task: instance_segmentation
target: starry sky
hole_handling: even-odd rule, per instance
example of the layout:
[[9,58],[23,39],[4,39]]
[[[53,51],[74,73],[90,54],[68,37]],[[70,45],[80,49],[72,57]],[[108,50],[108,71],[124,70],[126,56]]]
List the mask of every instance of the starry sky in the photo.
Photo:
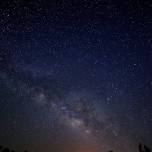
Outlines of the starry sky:
[[57,1],[39,0],[1,0],[0,3],[0,144],[18,150],[22,151],[26,149],[32,152],[106,152],[111,149],[118,152],[125,151],[136,152],[138,143],[142,142],[148,145],[152,145],[152,39],[152,2],[145,0],[128,0],[124,1],[100,0],[61,0]]

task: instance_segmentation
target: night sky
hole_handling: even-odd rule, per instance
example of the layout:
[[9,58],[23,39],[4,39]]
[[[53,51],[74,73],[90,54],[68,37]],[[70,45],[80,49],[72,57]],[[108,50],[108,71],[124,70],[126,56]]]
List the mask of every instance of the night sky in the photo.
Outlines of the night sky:
[[35,0],[1,0],[0,3],[0,144],[20,151],[27,150],[33,152],[106,152],[111,149],[117,152],[137,152],[137,144],[141,142],[150,146],[152,145],[152,1],[144,0],[124,0],[120,1],[104,0],[63,0],[59,1]]

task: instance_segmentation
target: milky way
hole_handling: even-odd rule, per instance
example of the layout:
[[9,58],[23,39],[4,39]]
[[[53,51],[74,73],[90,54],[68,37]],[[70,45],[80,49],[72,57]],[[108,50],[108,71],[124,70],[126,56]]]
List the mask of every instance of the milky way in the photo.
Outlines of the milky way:
[[151,26],[151,8],[152,4],[150,2],[132,1],[119,2],[92,0],[50,2],[46,0],[31,0],[29,3],[22,0],[5,0],[0,2],[0,109],[0,144],[21,151],[25,149],[30,151],[45,152],[96,152],[113,150],[118,152],[125,151],[137,152],[137,146],[140,141],[148,145],[152,145],[152,113],[151,115],[152,107],[152,79]]

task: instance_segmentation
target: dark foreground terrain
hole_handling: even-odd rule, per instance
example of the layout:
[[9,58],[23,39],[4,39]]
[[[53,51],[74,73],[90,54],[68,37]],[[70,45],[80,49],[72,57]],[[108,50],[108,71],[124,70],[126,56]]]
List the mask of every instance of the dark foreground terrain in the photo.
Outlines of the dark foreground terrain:
[[[139,142],[138,148],[138,152],[151,152],[151,149],[145,145],[144,145],[140,143]],[[0,146],[0,151],[3,152],[17,152],[14,150],[12,150],[7,147]],[[111,152],[113,152],[113,150],[108,151]],[[24,152],[29,152],[25,150]]]

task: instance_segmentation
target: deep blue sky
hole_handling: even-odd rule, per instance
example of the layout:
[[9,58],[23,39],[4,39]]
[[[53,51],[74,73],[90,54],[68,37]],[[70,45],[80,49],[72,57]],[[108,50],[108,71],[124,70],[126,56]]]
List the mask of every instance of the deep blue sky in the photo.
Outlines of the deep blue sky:
[[31,151],[74,152],[93,152],[106,151],[113,149],[116,151],[135,151],[139,142],[152,145],[152,84],[152,25],[152,3],[149,1],[107,1],[103,0],[61,1],[33,0],[29,1],[17,0],[4,0],[0,2],[0,110],[0,118],[1,122],[0,131],[0,143],[18,150],[27,149]]

